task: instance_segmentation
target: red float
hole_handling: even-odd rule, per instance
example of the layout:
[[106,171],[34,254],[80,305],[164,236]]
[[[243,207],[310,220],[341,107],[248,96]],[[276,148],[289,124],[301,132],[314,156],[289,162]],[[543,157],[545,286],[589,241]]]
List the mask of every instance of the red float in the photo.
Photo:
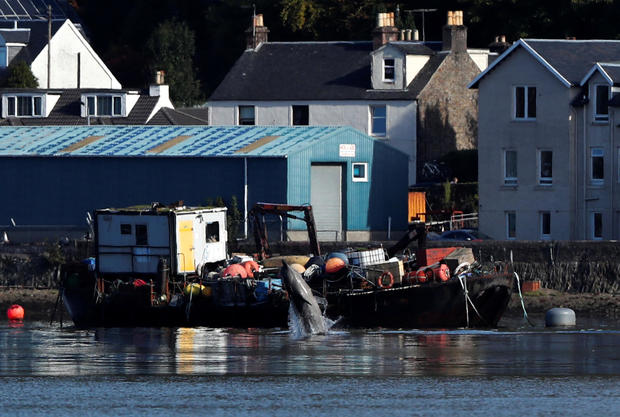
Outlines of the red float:
[[232,277],[239,276],[242,278],[247,278],[248,275],[246,269],[240,264],[232,264],[227,267],[220,273],[221,277]]
[[15,304],[11,306],[10,306],[7,311],[7,315],[8,319],[12,321],[23,320],[24,316],[24,310],[22,306]]
[[246,261],[242,263],[242,264],[246,271],[248,277],[253,278],[254,278],[254,272],[258,272],[259,270],[259,264],[256,262],[252,260],[248,261]]
[[330,274],[335,273],[341,270],[346,267],[345,261],[337,257],[333,257],[333,258],[328,259],[325,265],[325,271]]

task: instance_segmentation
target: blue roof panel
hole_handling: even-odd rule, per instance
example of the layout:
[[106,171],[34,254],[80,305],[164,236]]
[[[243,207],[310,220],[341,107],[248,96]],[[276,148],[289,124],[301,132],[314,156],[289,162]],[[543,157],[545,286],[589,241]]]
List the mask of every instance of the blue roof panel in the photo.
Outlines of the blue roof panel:
[[[56,155],[73,156],[202,156],[284,156],[296,150],[310,145],[338,132],[352,129],[348,127],[326,127],[314,126],[292,127],[264,126],[30,126],[0,127],[0,156],[52,156]],[[241,153],[237,152],[268,136],[272,140],[264,140],[260,146],[252,147]]]

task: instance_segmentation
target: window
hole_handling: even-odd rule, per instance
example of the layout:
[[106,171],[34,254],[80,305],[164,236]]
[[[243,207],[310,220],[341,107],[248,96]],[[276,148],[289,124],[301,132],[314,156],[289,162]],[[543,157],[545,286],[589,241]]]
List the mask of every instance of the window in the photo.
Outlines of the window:
[[383,62],[383,81],[386,82],[394,82],[395,76],[395,61],[392,57],[388,59],[384,59]]
[[370,106],[371,118],[371,135],[385,137],[387,125],[386,120],[386,105],[374,105]]
[[206,242],[211,243],[218,242],[220,241],[219,228],[219,222],[215,221],[217,222],[210,222],[206,224]]
[[352,181],[355,182],[368,182],[368,163],[353,163],[352,166]]
[[608,113],[609,91],[609,85],[595,85],[595,110],[594,119],[597,121],[608,121]]
[[137,224],[136,226],[135,224],[136,241],[136,245],[148,245],[148,240],[147,225],[145,224]]
[[255,106],[238,106],[238,125],[255,125]]
[[132,225],[130,224],[121,224],[120,227],[120,231],[121,235],[131,235],[132,233]]
[[292,105],[292,125],[309,125],[309,105]]
[[6,96],[7,109],[6,116],[26,117],[31,117],[42,116],[42,96],[17,95],[17,96]]
[[603,231],[602,233],[603,228],[602,213],[600,212],[593,212],[592,214],[591,221],[592,239],[597,240],[601,240],[603,236]]
[[594,185],[602,185],[604,182],[604,152],[603,148],[591,148],[591,183]]
[[550,239],[551,235],[551,216],[550,212],[541,212],[540,215],[540,236],[542,240]]
[[514,118],[517,120],[536,120],[536,87],[522,86],[517,86],[514,90]]
[[517,151],[513,150],[504,150],[504,184],[512,186],[517,185],[518,181],[517,176]]
[[539,176],[539,185],[552,185],[552,179],[553,175],[552,168],[553,167],[552,160],[553,151],[545,150],[539,150],[538,156]]
[[122,97],[113,95],[90,95],[86,96],[87,112],[87,116],[123,116],[122,107]]
[[509,211],[505,213],[506,225],[506,235],[507,239],[515,239],[516,237],[516,212],[512,211]]

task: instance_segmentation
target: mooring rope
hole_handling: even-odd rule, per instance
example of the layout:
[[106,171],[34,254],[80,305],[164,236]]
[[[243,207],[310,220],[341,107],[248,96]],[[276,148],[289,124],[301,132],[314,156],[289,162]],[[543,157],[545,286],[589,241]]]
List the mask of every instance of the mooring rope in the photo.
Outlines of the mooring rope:
[[471,265],[466,262],[459,265],[454,271],[458,271],[462,268],[464,268],[464,271],[458,274],[457,277],[464,291],[465,299],[465,304],[467,327],[470,325],[469,320],[469,311],[468,304],[470,304],[477,315],[482,321],[487,322],[481,315],[476,308],[473,302],[469,296],[466,283],[466,274],[471,270]]
[[523,296],[521,290],[520,280],[518,275],[514,270],[513,273],[515,277],[517,282],[517,286],[519,294],[520,300],[524,315],[524,319],[533,327],[534,327],[534,325],[530,320],[527,314],[527,312],[524,303]]

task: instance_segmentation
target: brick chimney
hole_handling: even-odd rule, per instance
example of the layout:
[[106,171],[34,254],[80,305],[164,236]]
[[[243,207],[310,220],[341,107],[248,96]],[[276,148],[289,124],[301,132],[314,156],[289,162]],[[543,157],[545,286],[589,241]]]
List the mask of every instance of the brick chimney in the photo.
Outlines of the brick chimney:
[[447,23],[443,28],[442,51],[460,52],[467,52],[467,29],[463,22],[463,11],[448,11],[447,16]]
[[373,39],[373,49],[377,49],[383,45],[389,42],[398,41],[400,31],[395,27],[394,22],[394,12],[388,13],[378,13],[377,18],[377,27],[372,31]]
[[253,15],[253,20],[251,26],[245,31],[246,35],[246,49],[255,49],[260,43],[264,43],[268,42],[269,29],[263,25],[263,14]]

